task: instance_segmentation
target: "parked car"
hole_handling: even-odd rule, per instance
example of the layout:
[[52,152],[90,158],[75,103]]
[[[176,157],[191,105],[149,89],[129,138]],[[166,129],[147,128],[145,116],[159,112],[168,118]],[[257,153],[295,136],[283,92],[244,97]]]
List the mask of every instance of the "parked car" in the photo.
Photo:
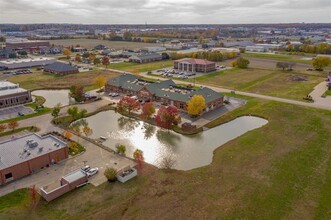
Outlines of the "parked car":
[[97,174],[99,169],[96,167],[97,168],[92,168],[87,171],[86,173],[88,177],[90,177],[96,174]]
[[91,169],[89,165],[87,165],[83,167],[82,166],[81,171],[82,171],[86,173],[87,172]]
[[25,114],[21,112],[18,112],[19,117],[20,116],[24,116]]

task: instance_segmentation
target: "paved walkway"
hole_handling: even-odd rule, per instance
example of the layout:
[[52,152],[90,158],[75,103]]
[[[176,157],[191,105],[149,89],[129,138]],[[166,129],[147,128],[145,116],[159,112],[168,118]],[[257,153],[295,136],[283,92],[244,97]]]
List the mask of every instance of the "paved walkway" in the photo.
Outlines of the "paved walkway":
[[[73,171],[78,169],[84,165],[84,162],[92,167],[99,167],[99,173],[91,178],[89,182],[96,186],[97,186],[107,181],[103,174],[104,170],[108,167],[113,167],[119,170],[129,166],[134,166],[135,162],[125,157],[120,156],[109,151],[103,149],[93,143],[88,141],[73,134],[72,139],[86,147],[86,152],[81,155],[67,159],[55,165],[43,169],[38,172],[22,178],[4,186],[0,186],[0,197],[6,194],[21,188],[26,188],[35,185],[39,188],[59,180],[63,176]],[[42,134],[53,131],[57,131],[64,134],[64,130],[55,126],[51,123],[53,116],[50,114],[46,114],[40,116],[19,121],[21,127],[31,126],[33,125],[38,127],[41,129],[38,133]],[[91,112],[110,102],[102,100],[101,100],[101,101],[80,105],[79,108],[84,108]],[[12,136],[9,136],[5,137],[1,137],[0,141],[4,141],[10,139]],[[21,132],[13,136],[19,136],[26,134],[26,132]],[[65,107],[64,109],[61,111],[65,111]]]
[[[319,102],[315,102],[311,103],[300,101],[283,98],[276,97],[259,94],[247,92],[237,91],[234,92],[237,94],[252,97],[268,100],[281,102],[286,103],[303,106],[321,109],[327,110],[331,110],[331,103],[327,102],[322,102],[324,103]],[[230,93],[234,90],[226,89],[221,87],[211,86],[207,85],[210,88],[217,92]],[[147,73],[143,73],[139,75],[146,77],[161,80],[159,81],[166,80],[163,78],[147,75]],[[175,83],[184,84],[191,84],[191,82],[180,81],[173,79],[172,79]],[[197,86],[206,86],[206,85],[200,84],[194,84]]]
[[325,81],[323,82],[322,82],[316,86],[315,86],[313,91],[309,94],[313,99],[315,103],[318,103],[322,105],[331,105],[331,96],[322,97],[322,95],[326,92],[328,88],[327,87],[327,82]]

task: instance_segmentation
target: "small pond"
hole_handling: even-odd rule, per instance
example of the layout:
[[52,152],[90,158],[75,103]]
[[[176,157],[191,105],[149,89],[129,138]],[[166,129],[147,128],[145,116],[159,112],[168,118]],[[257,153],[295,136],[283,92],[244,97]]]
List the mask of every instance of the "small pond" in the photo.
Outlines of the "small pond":
[[36,90],[31,93],[33,95],[41,96],[45,98],[46,99],[46,103],[45,101],[44,105],[46,107],[54,108],[53,107],[58,104],[56,103],[61,103],[61,106],[64,106],[69,105],[69,98],[68,93],[69,95],[69,90],[65,89],[61,89],[63,90]]
[[108,139],[103,144],[115,150],[116,150],[116,144],[122,144],[126,145],[126,155],[132,157],[133,153],[136,149],[141,149],[144,154],[145,161],[156,166],[160,166],[160,162],[164,156],[169,155],[175,158],[176,162],[174,168],[182,170],[188,170],[207,165],[211,163],[214,150],[220,146],[233,139],[244,134],[249,131],[266,125],[268,121],[261,118],[250,116],[243,116],[224,124],[197,134],[188,136],[165,130],[159,128],[136,120],[121,116],[113,111],[105,111],[97,114],[86,119],[89,125],[94,130],[90,137],[97,139],[102,135]]

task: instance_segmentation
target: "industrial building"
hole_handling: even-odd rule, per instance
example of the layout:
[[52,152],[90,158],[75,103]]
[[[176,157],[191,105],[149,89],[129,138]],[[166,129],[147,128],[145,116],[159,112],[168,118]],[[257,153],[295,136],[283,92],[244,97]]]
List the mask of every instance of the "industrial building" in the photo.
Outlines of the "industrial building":
[[30,68],[34,67],[43,66],[56,62],[57,61],[53,58],[38,57],[38,58],[17,59],[11,59],[0,61],[0,66],[7,67],[10,71],[11,69]]
[[79,71],[77,67],[64,63],[60,62],[56,62],[45,66],[44,69],[45,72],[52,73],[54,74],[63,76],[64,75],[78,73]]
[[13,139],[0,143],[0,185],[3,185],[33,173],[43,168],[47,167],[60,161],[64,159],[68,158],[68,148],[67,143],[51,135],[41,136],[37,134],[33,133]]
[[162,56],[159,54],[143,54],[139,55],[131,56],[129,59],[130,62],[139,63],[145,63],[157,61],[161,61],[162,60]]
[[15,84],[7,81],[0,81],[0,108],[2,108],[16,105],[28,103],[32,101],[31,95],[30,91],[27,90],[19,87],[19,84]]
[[50,45],[51,44],[47,41],[40,41],[34,40],[34,41],[26,39],[27,38],[10,38],[6,40],[6,49],[9,50],[15,50],[20,51],[18,50],[23,50],[31,52],[38,51],[43,47],[49,47]]

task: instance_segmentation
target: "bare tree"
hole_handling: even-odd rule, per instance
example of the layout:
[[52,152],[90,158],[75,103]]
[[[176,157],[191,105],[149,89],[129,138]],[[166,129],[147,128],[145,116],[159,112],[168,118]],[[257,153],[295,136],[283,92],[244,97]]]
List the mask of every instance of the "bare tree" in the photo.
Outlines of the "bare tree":
[[173,156],[175,155],[169,154],[163,157],[162,158],[160,161],[160,167],[166,169],[172,169],[176,163],[176,158]]

